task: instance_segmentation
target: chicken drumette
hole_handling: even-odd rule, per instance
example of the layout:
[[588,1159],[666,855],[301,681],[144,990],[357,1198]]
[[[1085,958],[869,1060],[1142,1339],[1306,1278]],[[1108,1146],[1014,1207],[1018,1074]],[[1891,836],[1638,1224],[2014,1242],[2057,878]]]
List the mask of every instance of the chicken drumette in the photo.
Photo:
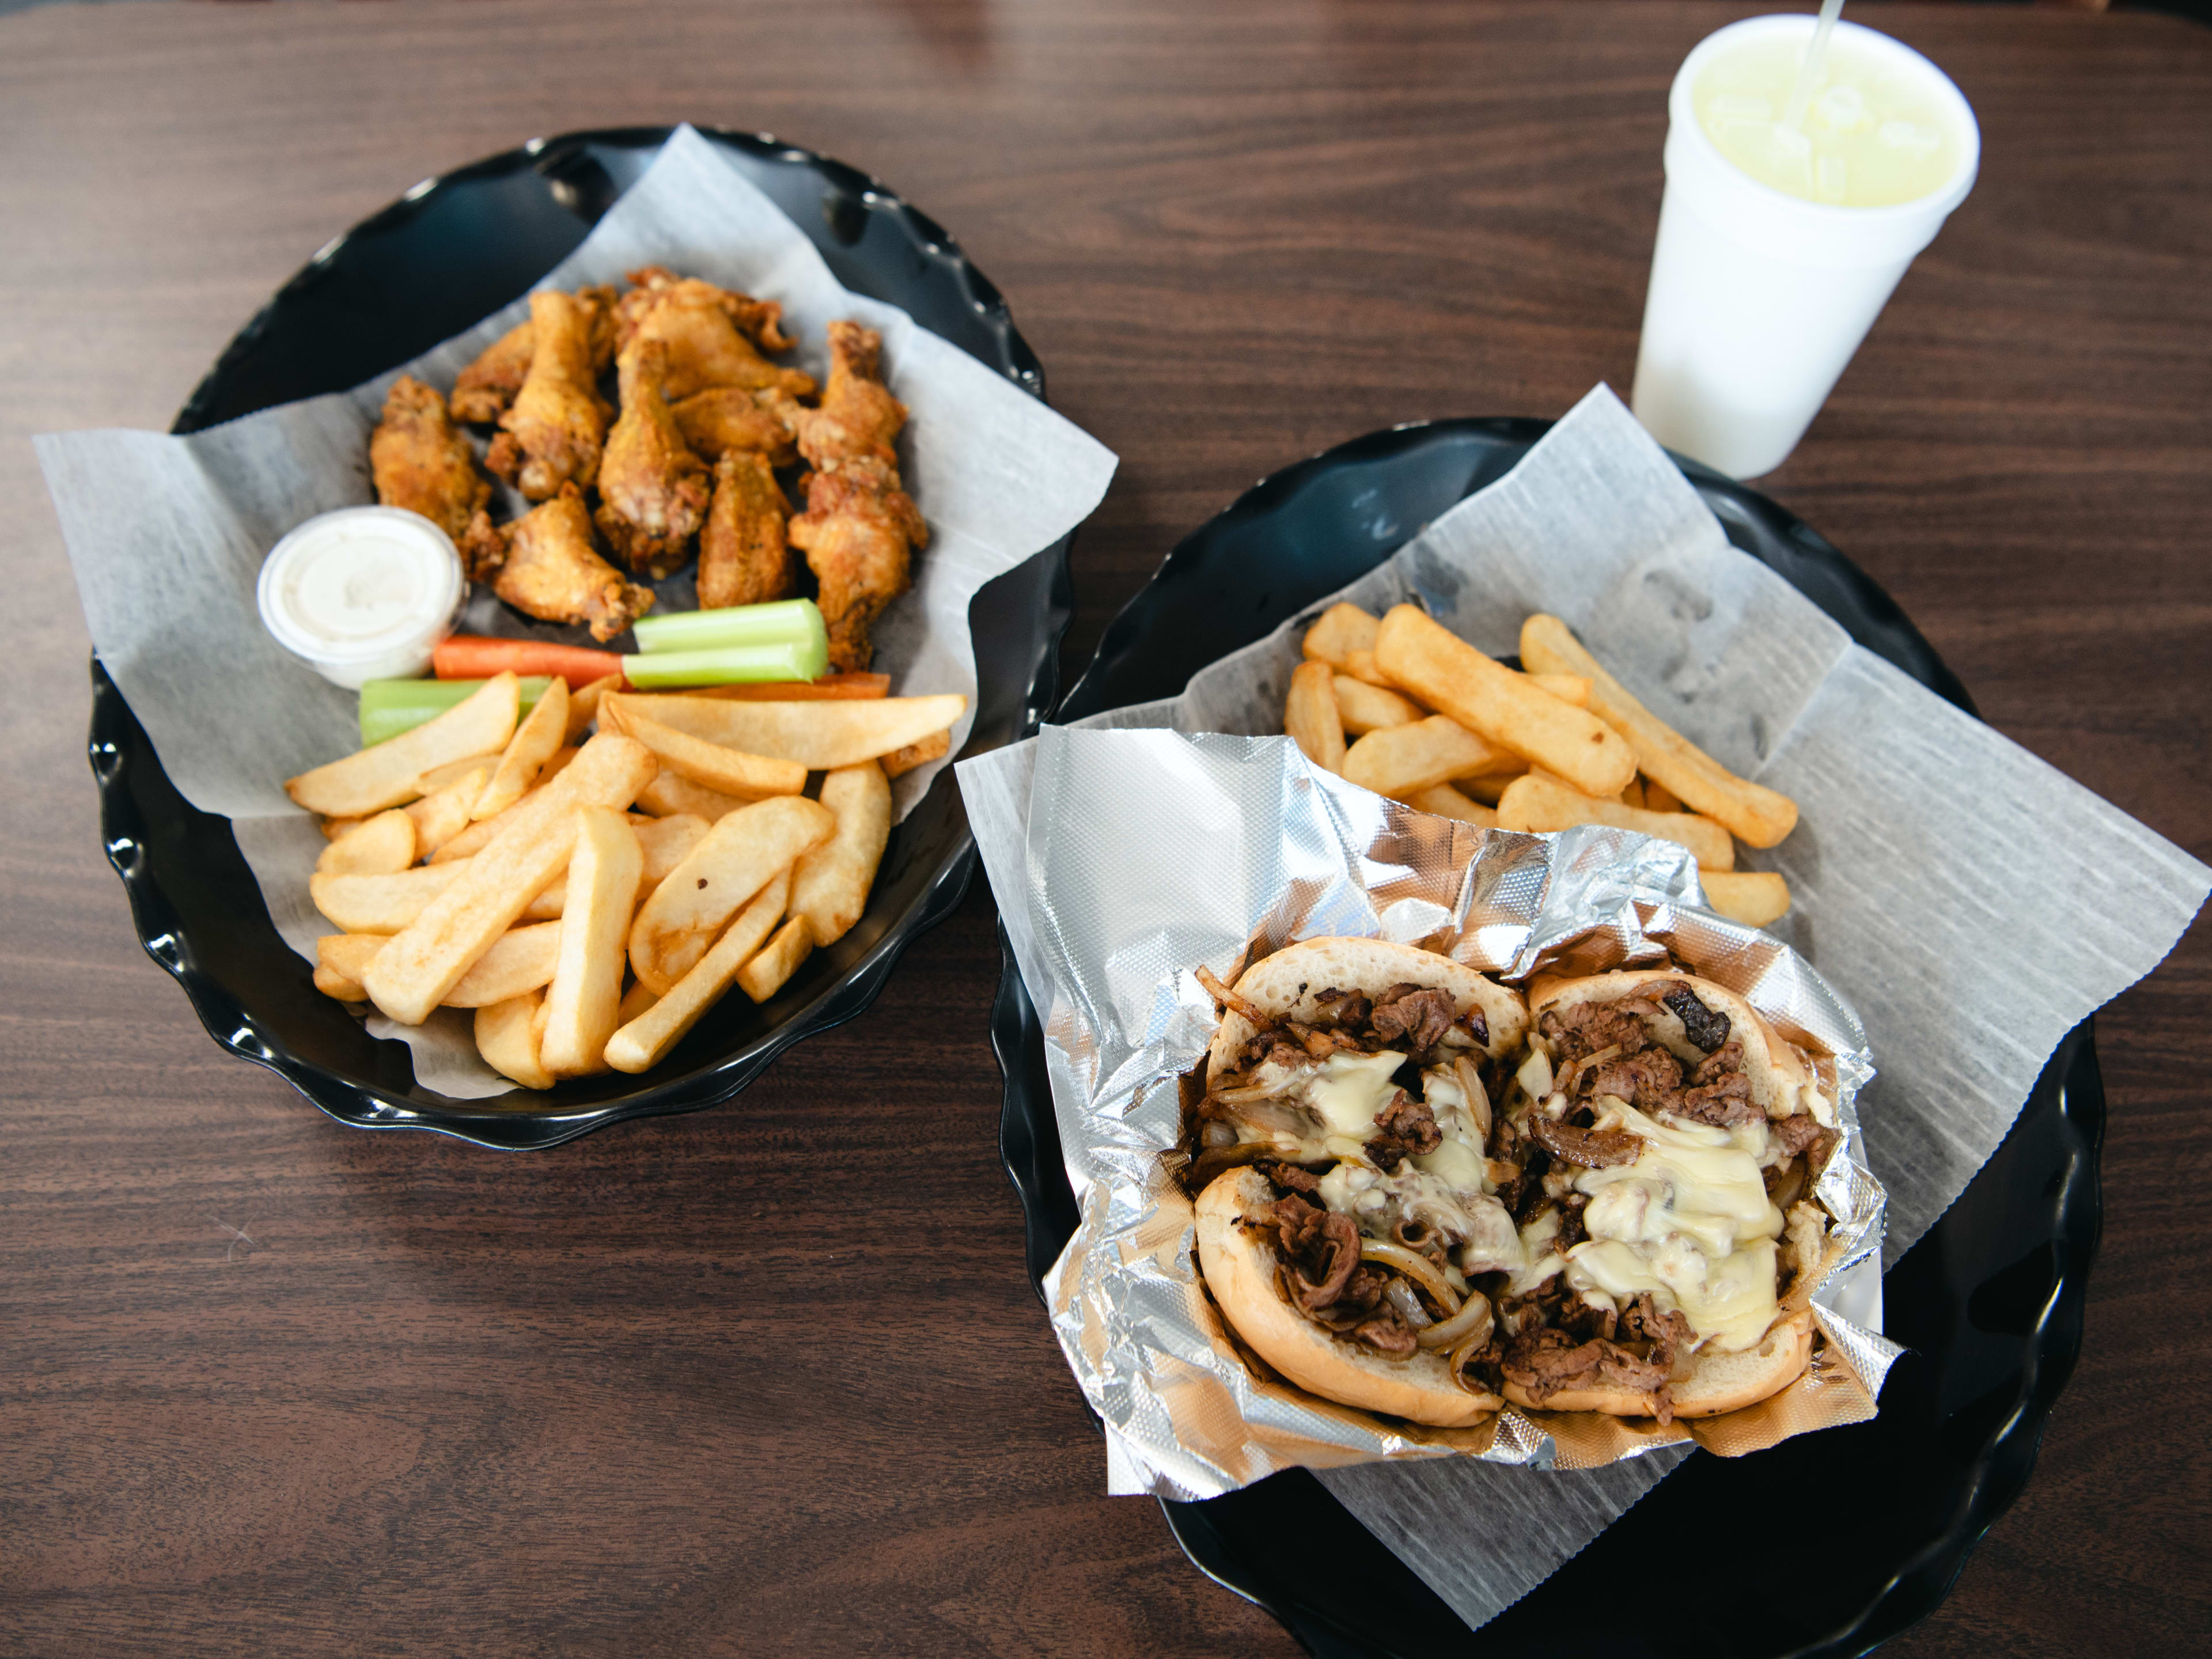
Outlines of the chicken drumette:
[[716,484],[712,504],[701,534],[696,585],[700,607],[712,609],[761,603],[790,598],[795,588],[795,569],[785,529],[790,509],[766,458],[752,450],[732,449],[723,453],[715,468]]
[[596,521],[611,546],[630,568],[662,577],[679,567],[706,514],[710,492],[706,467],[687,446],[661,391],[667,372],[667,347],[660,340],[639,337],[620,356],[621,413],[607,442],[598,479],[601,500]]
[[661,267],[648,267],[629,274],[635,287],[617,302],[617,347],[624,354],[640,340],[659,340],[668,347],[667,398],[675,402],[711,387],[735,387],[748,391],[773,389],[794,397],[811,395],[816,383],[803,373],[769,363],[761,352],[787,350],[793,343],[781,331],[781,307],[696,279],[680,278]]
[[556,495],[564,483],[588,485],[597,477],[610,411],[597,392],[592,342],[595,306],[574,295],[549,290],[532,295],[532,351],[528,370],[485,459],[492,472],[517,485],[527,500],[542,501]]
[[593,638],[605,641],[623,633],[653,605],[651,590],[629,582],[598,553],[593,545],[591,520],[579,489],[567,483],[556,495],[496,532],[472,561],[471,576],[492,581],[496,596],[532,617],[549,622],[587,624]]
[[733,387],[718,387],[702,392],[672,405],[676,422],[690,449],[710,462],[732,451],[750,451],[763,455],[773,467],[788,465],[797,458],[792,434],[775,408],[762,400],[780,395],[773,392],[757,393]]
[[[534,356],[534,325],[526,319],[496,340],[458,376],[451,399],[453,418],[477,424],[495,423],[512,404],[525,380]],[[615,287],[609,285],[582,289],[574,297],[590,308],[592,368],[594,374],[602,374],[612,361],[615,343]]]
[[370,441],[372,473],[378,500],[382,505],[416,512],[436,524],[459,545],[467,540],[474,520],[489,525],[484,512],[491,486],[478,470],[472,447],[448,416],[447,403],[435,389],[406,374],[392,386]]

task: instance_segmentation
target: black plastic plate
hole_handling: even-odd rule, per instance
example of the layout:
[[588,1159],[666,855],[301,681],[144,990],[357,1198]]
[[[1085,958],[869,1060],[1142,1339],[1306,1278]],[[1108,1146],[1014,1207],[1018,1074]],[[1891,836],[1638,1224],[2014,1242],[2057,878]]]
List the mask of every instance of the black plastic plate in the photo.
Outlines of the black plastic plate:
[[[211,1036],[234,1054],[274,1070],[327,1114],[357,1127],[430,1128],[499,1148],[546,1147],[627,1117],[700,1109],[732,1097],[793,1042],[855,1016],[871,1005],[905,946],[957,904],[974,869],[974,846],[949,769],[892,836],[866,915],[843,940],[814,955],[779,995],[762,1007],[730,997],[644,1079],[616,1074],[480,1101],[455,1101],[416,1084],[405,1045],[370,1037],[358,1017],[313,990],[310,966],[282,942],[226,820],[195,811],[176,792],[127,703],[95,660],[90,757],[101,791],[103,834],[146,950],[180,981]],[[422,352],[517,297],[568,254],[654,157],[670,128],[597,131],[536,142],[428,182],[324,248],[231,343],[174,425],[185,434],[299,398],[343,389]],[[763,136],[706,131],[805,231],[848,289],[893,303],[1042,399],[1042,373],[996,291],[936,223],[857,169]],[[1065,541],[984,587],[970,606],[981,694],[966,754],[981,753],[1030,732],[1057,694],[1057,651],[1073,601]]]
[[[1475,1633],[1303,1469],[1206,1503],[1162,1504],[1176,1535],[1202,1571],[1273,1613],[1314,1655],[1435,1656],[1837,1656],[1861,1653],[1934,1609],[1982,1535],[2026,1483],[2052,1404],[2079,1354],[2086,1280],[2100,1228],[2097,1163],[2106,1106],[2088,1024],[2062,1042],[2005,1142],[1959,1200],[1885,1279],[1887,1332],[1912,1352],[1894,1368],[1873,1422],[1801,1437],[1761,1455],[1733,1460],[1698,1453],[1553,1577]],[[1371,568],[1449,506],[1509,471],[1549,423],[1525,419],[1466,419],[1397,428],[1359,439],[1268,477],[1182,542],[1106,631],[1095,659],[1054,718],[1065,720],[1176,693],[1204,665],[1256,639]],[[1969,713],[1967,693],[1888,596],[1825,540],[1771,501],[1692,462],[1682,468],[1740,548],[1772,566],[1870,648]],[[1038,1288],[1078,1222],[1051,1106],[1038,1021],[1009,951],[994,1014],[994,1042],[1006,1079],[1001,1151],[1025,1212],[1029,1270]],[[1708,1555],[1727,1560],[1727,1594],[1705,1594],[1684,1569]]]

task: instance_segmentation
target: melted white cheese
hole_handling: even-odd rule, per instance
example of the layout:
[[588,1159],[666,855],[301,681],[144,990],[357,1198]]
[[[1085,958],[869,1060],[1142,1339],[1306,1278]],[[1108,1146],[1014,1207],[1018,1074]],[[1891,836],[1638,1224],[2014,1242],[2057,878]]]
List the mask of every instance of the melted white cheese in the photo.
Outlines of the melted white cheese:
[[1387,1050],[1370,1056],[1336,1052],[1316,1069],[1304,1088],[1306,1100],[1330,1132],[1364,1139],[1373,1132],[1376,1117],[1397,1091],[1392,1075],[1407,1062],[1407,1054]]

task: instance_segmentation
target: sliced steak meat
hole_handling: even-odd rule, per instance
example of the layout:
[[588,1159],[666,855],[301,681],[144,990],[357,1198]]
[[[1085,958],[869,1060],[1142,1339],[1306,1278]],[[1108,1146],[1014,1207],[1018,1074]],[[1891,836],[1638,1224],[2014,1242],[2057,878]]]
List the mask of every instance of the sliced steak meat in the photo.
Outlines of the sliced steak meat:
[[1401,982],[1388,988],[1375,999],[1370,1024],[1374,1037],[1382,1048],[1405,1047],[1417,1055],[1425,1054],[1438,1043],[1457,1018],[1451,994],[1440,988],[1425,988]]
[[1796,1156],[1818,1146],[1821,1148],[1820,1156],[1809,1161],[1815,1170],[1824,1164],[1832,1147],[1832,1133],[1808,1114],[1800,1114],[1771,1121],[1770,1125],[1771,1140],[1790,1156]]
[[1318,1313],[1337,1301],[1360,1266],[1359,1243],[1356,1228],[1349,1218],[1319,1208],[1294,1194],[1277,1200],[1271,1210],[1285,1261],[1294,1304],[1309,1314]]
[[1729,1040],[1732,1028],[1729,1016],[1707,1007],[1687,983],[1675,982],[1662,992],[1661,1001],[1680,1019],[1690,1042],[1710,1055]]
[[1656,1012],[1656,1006],[1637,999],[1604,1003],[1586,1003],[1547,1010],[1539,1021],[1540,1031],[1553,1046],[1554,1067],[1562,1066],[1608,1048],[1619,1048],[1625,1053],[1633,1053],[1652,1045],[1642,1015]]
[[1395,1308],[1387,1308],[1383,1315],[1363,1322],[1353,1329],[1352,1335],[1381,1352],[1396,1358],[1410,1357],[1418,1349],[1418,1338]]
[[1573,1081],[1572,1095],[1578,1100],[1588,1100],[1600,1095],[1612,1095],[1647,1113],[1675,1108],[1683,1089],[1680,1063],[1664,1048],[1655,1048],[1598,1063],[1577,1073]]
[[1547,1152],[1562,1161],[1584,1168],[1602,1168],[1634,1163],[1644,1143],[1641,1138],[1627,1132],[1580,1128],[1554,1119],[1540,1110],[1529,1113],[1525,1125],[1528,1134]]
[[1478,1047],[1486,1048],[1491,1040],[1486,1018],[1480,1008],[1471,1006],[1466,1014],[1461,1016],[1458,1023],[1474,1040]]
[[1405,1156],[1432,1152],[1442,1144],[1442,1133],[1427,1103],[1413,1099],[1401,1089],[1376,1120],[1379,1133],[1366,1143],[1367,1156],[1385,1172],[1394,1172]]
[[1316,1192],[1320,1184],[1320,1176],[1299,1165],[1283,1163],[1278,1160],[1267,1159],[1256,1161],[1254,1167],[1277,1187],[1289,1193],[1309,1195]]
[[1368,997],[1355,990],[1340,988],[1330,988],[1314,993],[1315,1002],[1323,1010],[1330,1013],[1340,1026],[1355,1028],[1367,1024],[1371,1012],[1371,1005]]
[[1553,1325],[1524,1330],[1506,1346],[1502,1361],[1504,1376],[1520,1386],[1539,1408],[1562,1393],[1605,1383],[1653,1396],[1659,1421],[1671,1421],[1671,1404],[1667,1389],[1672,1364],[1641,1358],[1613,1341],[1597,1336],[1581,1340]]
[[1677,1349],[1692,1340],[1693,1332],[1687,1320],[1679,1310],[1658,1311],[1650,1292],[1639,1292],[1621,1310],[1619,1334],[1621,1340],[1651,1343],[1650,1359],[1671,1370]]

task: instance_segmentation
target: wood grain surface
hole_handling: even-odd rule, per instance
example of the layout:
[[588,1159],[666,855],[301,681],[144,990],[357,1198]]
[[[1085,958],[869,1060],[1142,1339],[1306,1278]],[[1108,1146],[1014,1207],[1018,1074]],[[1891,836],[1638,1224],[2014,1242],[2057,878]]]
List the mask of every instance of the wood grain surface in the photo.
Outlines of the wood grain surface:
[[[338,1127],[205,1039],[180,993],[140,951],[100,846],[84,757],[87,635],[27,435],[95,424],[163,428],[230,334],[324,240],[428,175],[540,133],[682,118],[773,131],[874,171],[949,226],[1007,295],[1061,408],[1123,457],[1112,494],[1077,544],[1073,666],[1175,539],[1266,471],[1366,429],[1425,416],[1561,412],[1599,379],[1627,386],[1659,195],[1664,88],[1688,46],[1740,10],[1710,5],[1226,4],[1212,0],[389,4],[58,6],[0,19],[0,459],[9,641],[0,680],[0,1654],[1290,1654],[1284,1632],[1186,1565],[1150,1501],[1104,1498],[1103,1455],[1022,1273],[1018,1212],[994,1155],[1000,1091],[985,1028],[999,963],[987,892],[915,947],[869,1016],[797,1048],[732,1105],[523,1157]],[[2006,732],[2201,856],[2212,855],[2212,32],[2158,15],[1870,6],[1869,19],[1930,52],[1979,111],[1986,158],[1978,187],[1907,279],[1796,457],[1764,483],[1887,586]],[[2212,1247],[2212,935],[2205,927],[2100,1019],[2111,1104],[2105,1237],[2081,1357],[2027,1491],[1900,1655],[2199,1652],[2211,1619]]]

